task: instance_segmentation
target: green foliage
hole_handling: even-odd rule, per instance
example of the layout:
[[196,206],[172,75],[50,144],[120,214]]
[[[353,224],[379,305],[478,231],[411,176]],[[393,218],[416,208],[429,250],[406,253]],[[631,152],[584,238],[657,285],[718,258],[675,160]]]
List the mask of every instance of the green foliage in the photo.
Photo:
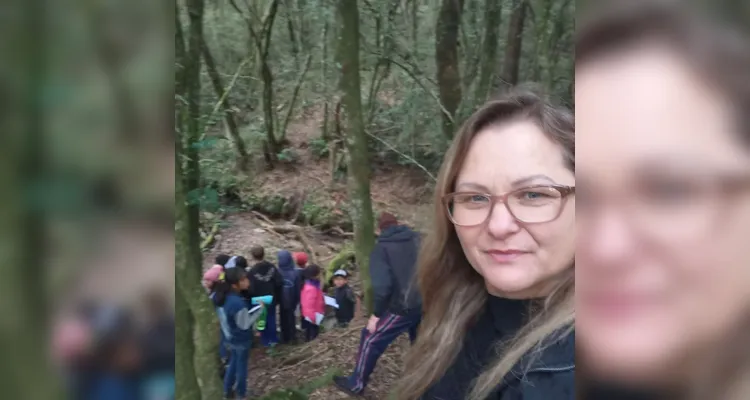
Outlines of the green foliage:
[[290,163],[295,163],[299,161],[300,157],[296,150],[292,148],[284,148],[281,152],[277,154],[277,159],[282,162],[292,164]]
[[327,157],[329,154],[328,142],[323,139],[320,138],[312,140],[309,144],[309,148],[311,152],[315,158],[320,159]]

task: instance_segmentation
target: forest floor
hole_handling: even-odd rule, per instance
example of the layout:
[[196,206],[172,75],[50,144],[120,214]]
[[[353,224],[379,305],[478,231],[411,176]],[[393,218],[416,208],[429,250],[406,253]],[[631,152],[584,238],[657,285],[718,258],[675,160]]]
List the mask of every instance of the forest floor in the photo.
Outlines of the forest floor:
[[[349,397],[336,389],[331,382],[332,375],[352,373],[362,330],[367,320],[360,315],[346,330],[335,329],[322,332],[316,340],[308,344],[281,346],[269,351],[262,348],[253,349],[250,363],[249,386],[264,395],[264,400],[321,400],[344,399]],[[254,190],[275,194],[316,193],[315,200],[335,205],[346,199],[346,186],[342,183],[331,183],[328,159],[317,160],[309,149],[311,141],[319,137],[323,114],[321,105],[314,105],[303,110],[300,115],[288,128],[287,139],[299,156],[298,162],[270,171],[259,172],[254,178]],[[255,212],[240,212],[226,217],[211,249],[206,252],[204,266],[208,268],[217,253],[248,255],[251,246],[262,245],[270,259],[274,259],[278,249],[313,252],[312,261],[324,267],[345,245],[345,238],[329,236],[310,227],[302,227],[306,239],[302,242],[296,232],[282,233],[269,229],[271,224],[284,225],[287,221],[272,221]],[[378,166],[372,175],[371,188],[374,212],[391,211],[405,223],[421,230],[426,229],[430,206],[431,180],[421,171],[405,165]],[[405,354],[409,346],[407,335],[401,335],[381,357],[367,387],[365,398],[373,400],[386,400],[401,373]],[[361,295],[359,278],[355,270],[349,284]]]

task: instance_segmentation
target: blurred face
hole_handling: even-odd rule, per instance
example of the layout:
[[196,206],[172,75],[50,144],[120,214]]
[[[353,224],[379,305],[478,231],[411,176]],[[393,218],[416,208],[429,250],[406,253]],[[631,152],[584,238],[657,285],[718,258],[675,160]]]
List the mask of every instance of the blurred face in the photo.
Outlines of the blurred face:
[[337,287],[342,287],[347,284],[347,279],[343,277],[335,277],[333,281],[334,285]]
[[731,123],[730,106],[691,72],[686,63],[668,51],[652,45],[576,67],[577,147],[576,161],[578,188],[577,220],[576,315],[577,346],[585,355],[589,369],[620,379],[639,381],[668,379],[667,374],[688,367],[713,340],[718,340],[750,303],[748,284],[750,277],[750,200],[747,189],[750,153],[739,145]]
[[245,276],[244,275],[238,283],[238,286],[240,290],[245,290],[249,289],[250,285],[250,283],[249,279]]
[[523,224],[513,217],[502,201],[488,201],[481,196],[472,195],[453,203],[453,218],[468,220],[485,208],[489,215],[483,222],[470,226],[456,226],[456,231],[466,257],[476,271],[483,276],[488,292],[492,295],[509,298],[534,298],[546,296],[563,272],[571,267],[574,256],[575,203],[573,195],[563,202],[538,186],[554,184],[575,186],[574,174],[565,166],[562,150],[533,123],[521,120],[487,127],[474,138],[456,181],[455,192],[474,192],[499,195],[515,191],[508,201],[513,203],[516,214],[548,213],[551,207],[561,208],[559,217],[543,223]]

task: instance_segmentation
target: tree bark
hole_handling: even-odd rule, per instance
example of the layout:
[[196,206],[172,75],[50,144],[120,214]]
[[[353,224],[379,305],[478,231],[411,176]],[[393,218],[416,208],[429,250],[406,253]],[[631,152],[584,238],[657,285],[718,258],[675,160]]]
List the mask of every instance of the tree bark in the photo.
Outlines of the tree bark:
[[[200,388],[195,373],[193,362],[195,349],[194,345],[193,330],[194,323],[193,316],[185,299],[180,289],[176,287],[175,294],[175,315],[176,319],[175,332],[175,384],[178,389],[176,392],[176,400],[202,400]],[[178,257],[182,251],[177,252]],[[178,242],[177,247],[182,246]]]
[[369,257],[374,245],[374,228],[372,202],[370,192],[370,161],[367,136],[365,132],[361,99],[359,49],[359,16],[357,0],[339,0],[337,8],[340,28],[337,54],[340,67],[340,88],[347,125],[346,143],[349,153],[349,184],[352,219],[354,223],[355,243],[355,250],[363,282],[366,303],[368,310],[372,311],[372,287],[369,271]]
[[453,137],[455,128],[454,119],[462,96],[461,81],[459,69],[458,48],[458,37],[464,0],[442,0],[442,4],[440,9],[436,26],[436,52],[437,78],[441,103],[450,115],[442,114],[442,127],[444,135],[449,139]]
[[249,171],[249,158],[245,144],[239,133],[239,129],[233,114],[230,100],[225,95],[225,87],[221,77],[218,71],[213,57],[204,38],[202,38],[202,50],[203,58],[205,62],[213,88],[218,98],[223,100],[221,105],[223,110],[225,122],[230,135],[230,139],[234,145],[238,158],[238,166],[240,170],[246,173]]
[[[187,2],[189,21],[188,46],[184,72],[185,84],[185,97],[188,107],[184,135],[188,138],[185,142],[184,153],[186,159],[185,170],[185,188],[193,198],[188,205],[188,217],[190,225],[199,226],[200,213],[197,193],[200,187],[199,148],[196,144],[199,140],[201,134],[200,87],[201,55],[201,50],[203,38],[203,16],[204,4],[203,0],[190,0]],[[188,249],[193,252],[191,259],[200,259],[200,234],[197,229],[189,232],[190,245]],[[199,263],[191,273],[191,276],[200,279],[201,272]]]
[[499,69],[497,53],[499,34],[499,27],[501,22],[502,12],[502,3],[498,0],[485,0],[485,4],[484,9],[486,14],[482,44],[481,60],[479,78],[476,86],[475,95],[475,102],[479,104],[483,103],[491,93],[495,73]]
[[509,25],[505,52],[503,72],[503,79],[505,84],[511,86],[518,84],[524,26],[528,4],[525,0],[514,0],[514,6]]
[[[211,400],[221,398],[223,391],[221,383],[216,374],[218,367],[216,353],[218,346],[218,335],[215,331],[216,319],[213,306],[199,283],[202,272],[202,254],[200,248],[200,228],[199,203],[188,197],[199,190],[200,176],[199,155],[196,144],[200,136],[200,78],[203,12],[203,0],[189,0],[187,4],[190,21],[187,56],[185,72],[186,94],[188,105],[188,118],[183,136],[185,141],[183,146],[179,135],[175,145],[176,191],[175,230],[176,254],[175,279],[177,288],[188,303],[195,322],[192,327],[195,350],[193,360],[193,368],[203,400]],[[183,167],[181,150],[187,156]]]

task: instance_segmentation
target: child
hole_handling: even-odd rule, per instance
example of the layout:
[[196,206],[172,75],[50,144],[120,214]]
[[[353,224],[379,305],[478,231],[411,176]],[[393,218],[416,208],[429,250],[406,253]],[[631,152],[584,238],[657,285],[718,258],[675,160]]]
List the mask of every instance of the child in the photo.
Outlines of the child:
[[358,311],[360,306],[359,300],[354,292],[348,284],[348,274],[345,270],[341,269],[335,272],[332,278],[332,283],[335,287],[335,299],[338,305],[336,312],[337,326],[341,328],[346,328],[355,315],[355,306]]
[[301,270],[304,269],[307,264],[308,260],[308,255],[304,252],[296,252],[293,254],[295,265],[296,263],[297,269]]
[[280,323],[281,327],[282,343],[288,344],[292,343],[296,339],[295,312],[300,303],[300,294],[302,286],[302,278],[300,272],[296,269],[290,251],[282,250],[277,253],[277,258],[282,281],[282,289],[280,301]]
[[204,273],[203,280],[203,285],[209,292],[209,297],[215,306],[220,323],[220,333],[219,354],[221,367],[219,372],[222,378],[224,377],[230,356],[226,334],[223,329],[224,325],[222,321],[226,319],[224,312],[219,303],[223,302],[224,298],[224,294],[217,290],[223,283],[220,279],[221,275],[224,274],[224,268],[220,265],[215,265]]
[[325,304],[320,280],[321,268],[314,264],[304,268],[303,275],[305,282],[301,295],[301,309],[302,315],[305,319],[305,337],[308,342],[316,338],[319,332],[319,318],[325,314]]
[[[296,252],[292,254],[296,265],[296,269],[302,277],[302,272],[307,264],[308,260],[308,255],[304,252]],[[300,311],[298,305],[296,312],[299,315],[300,329],[304,330],[305,328],[306,322]],[[300,291],[302,287],[300,284]]]
[[231,258],[232,257],[226,254],[220,254],[215,257],[215,261],[214,266],[221,266],[223,271],[223,269],[227,263]]
[[[244,399],[247,395],[247,378],[249,353],[252,340],[252,327],[260,314],[260,308],[251,314],[248,310],[246,301],[239,294],[251,286],[244,270],[240,268],[229,268],[225,273],[225,279],[216,291],[217,303],[226,317],[221,322],[229,344],[230,360],[224,379],[224,386],[225,398],[230,398],[234,386],[237,397]],[[261,309],[266,307],[261,303]]]
[[267,296],[269,295],[273,296],[273,303],[266,305],[267,313],[265,324],[265,328],[261,331],[261,342],[264,347],[274,347],[278,342],[276,323],[277,306],[281,297],[282,281],[281,275],[275,266],[264,259],[265,255],[264,247],[256,246],[251,249],[251,255],[255,264],[246,272],[253,290],[243,293],[248,301],[253,297]]

